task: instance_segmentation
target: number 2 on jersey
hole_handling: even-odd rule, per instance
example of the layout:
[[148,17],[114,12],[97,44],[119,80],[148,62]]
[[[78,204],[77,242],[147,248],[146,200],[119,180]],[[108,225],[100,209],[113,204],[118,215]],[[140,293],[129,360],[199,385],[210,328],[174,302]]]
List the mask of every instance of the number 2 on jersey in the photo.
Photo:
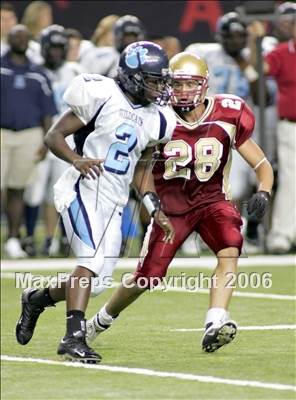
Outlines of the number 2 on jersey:
[[133,126],[124,123],[116,129],[115,137],[120,140],[111,144],[107,156],[105,160],[104,165],[105,170],[118,174],[122,175],[126,173],[130,165],[129,154],[135,147],[137,143],[137,138],[135,130]]
[[[195,143],[194,150],[194,155],[195,159],[194,164],[194,171],[198,180],[202,182],[208,181],[214,174],[220,165],[223,152],[223,145],[215,137],[211,137],[207,138],[201,138]],[[165,162],[165,172],[163,176],[166,180],[172,179],[178,177],[190,179],[191,173],[191,169],[185,167],[193,158],[192,149],[190,145],[183,140],[172,140],[165,145],[164,150],[165,157],[169,157]],[[176,169],[179,167],[184,167],[186,168]]]
[[226,98],[224,98],[221,103],[222,107],[227,108],[229,108],[240,111],[242,104],[242,102],[236,99]]

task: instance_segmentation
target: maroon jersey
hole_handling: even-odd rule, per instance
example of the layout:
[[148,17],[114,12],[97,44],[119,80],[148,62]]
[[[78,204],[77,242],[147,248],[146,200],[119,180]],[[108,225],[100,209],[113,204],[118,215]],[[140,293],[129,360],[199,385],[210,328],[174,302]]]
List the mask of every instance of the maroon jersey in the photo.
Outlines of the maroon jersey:
[[163,209],[166,214],[181,214],[195,208],[204,206],[217,201],[230,199],[229,180],[229,174],[231,163],[231,156],[232,148],[239,148],[252,134],[255,122],[253,113],[246,103],[241,98],[231,95],[218,95],[211,97],[206,97],[207,105],[204,113],[196,123],[189,123],[177,116],[177,125],[170,142],[160,146],[160,159],[156,162],[153,171],[157,193],[160,197]]

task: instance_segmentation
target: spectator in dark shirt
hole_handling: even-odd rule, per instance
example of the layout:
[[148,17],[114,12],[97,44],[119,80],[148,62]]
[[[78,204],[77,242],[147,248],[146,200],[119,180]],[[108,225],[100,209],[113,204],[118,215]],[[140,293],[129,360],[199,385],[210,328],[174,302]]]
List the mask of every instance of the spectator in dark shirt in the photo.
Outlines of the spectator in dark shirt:
[[43,141],[43,134],[49,129],[53,115],[57,113],[50,84],[42,69],[29,61],[25,54],[27,49],[30,35],[27,28],[22,25],[16,25],[10,32],[8,39],[10,51],[1,58],[1,164],[1,190],[5,198],[5,209],[7,217],[8,231],[8,239],[4,245],[4,249],[7,255],[12,258],[26,257],[26,253],[22,250],[18,237],[23,214],[23,195],[24,189],[34,178],[34,172],[37,161],[44,158],[46,151]]

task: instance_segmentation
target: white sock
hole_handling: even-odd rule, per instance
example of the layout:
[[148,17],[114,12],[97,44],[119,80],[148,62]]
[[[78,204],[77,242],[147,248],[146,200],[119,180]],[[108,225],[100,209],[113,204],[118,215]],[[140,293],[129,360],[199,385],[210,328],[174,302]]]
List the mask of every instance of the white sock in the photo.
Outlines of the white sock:
[[97,317],[95,320],[96,325],[100,330],[104,330],[111,326],[114,320],[114,318],[110,315],[107,312],[105,306],[107,305],[104,305],[101,309],[97,315]]
[[215,308],[210,308],[207,313],[205,321],[205,325],[210,324],[208,323],[220,324],[224,322],[225,320],[229,318],[229,314],[225,309],[221,308],[213,307]]

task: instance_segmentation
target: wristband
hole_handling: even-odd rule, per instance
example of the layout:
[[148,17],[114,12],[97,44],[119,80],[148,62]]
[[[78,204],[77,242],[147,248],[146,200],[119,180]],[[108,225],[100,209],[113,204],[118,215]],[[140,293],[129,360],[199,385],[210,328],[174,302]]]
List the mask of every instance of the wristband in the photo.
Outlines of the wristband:
[[254,82],[259,78],[259,74],[258,73],[252,65],[248,65],[243,71],[244,74],[246,78],[250,83]]
[[151,217],[153,217],[156,211],[158,211],[161,209],[161,205],[160,200],[158,196],[155,192],[146,192],[143,197],[143,203]]
[[265,157],[259,161],[253,169],[256,171],[256,170],[263,162],[267,161],[267,158]]

